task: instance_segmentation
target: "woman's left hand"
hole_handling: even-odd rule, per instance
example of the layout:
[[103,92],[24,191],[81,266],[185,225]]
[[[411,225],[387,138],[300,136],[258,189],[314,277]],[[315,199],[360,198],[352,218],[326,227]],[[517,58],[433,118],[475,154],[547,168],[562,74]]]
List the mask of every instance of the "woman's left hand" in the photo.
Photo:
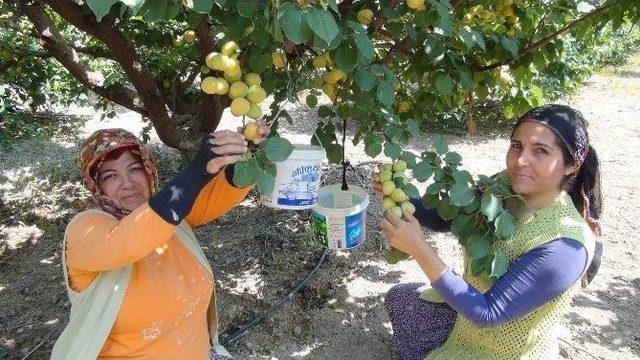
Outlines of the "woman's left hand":
[[425,240],[425,236],[418,221],[413,215],[406,211],[402,214],[407,221],[399,218],[387,210],[382,221],[382,228],[389,241],[391,246],[414,257],[420,253],[425,251],[425,248],[429,246]]

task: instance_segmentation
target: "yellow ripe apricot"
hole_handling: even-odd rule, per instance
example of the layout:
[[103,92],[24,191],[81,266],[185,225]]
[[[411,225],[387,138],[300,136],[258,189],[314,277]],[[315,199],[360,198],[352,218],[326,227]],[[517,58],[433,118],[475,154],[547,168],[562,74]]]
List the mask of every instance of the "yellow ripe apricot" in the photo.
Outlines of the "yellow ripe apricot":
[[287,63],[287,59],[286,56],[282,50],[277,50],[272,53],[272,61],[273,65],[276,69],[280,69],[284,68],[285,64]]
[[401,208],[403,211],[403,212],[405,211],[413,215],[415,212],[415,207],[411,202],[407,201],[406,201],[401,204]]
[[187,42],[189,43],[193,41],[195,38],[196,33],[192,30],[187,30],[183,35],[183,39]]
[[312,61],[314,68],[318,69],[326,67],[327,65],[326,59],[324,55],[318,55],[320,56],[316,56]]
[[243,98],[237,98],[232,101],[231,106],[231,113],[235,116],[243,116],[248,114],[250,110],[250,105],[249,101]]
[[357,13],[357,20],[362,24],[368,25],[373,19],[373,11],[367,8],[364,8]]
[[248,86],[257,85],[255,86],[260,86],[262,81],[258,73],[247,73],[245,76],[245,82]]
[[259,127],[253,122],[249,122],[245,127],[243,131],[243,133],[248,141],[252,141],[258,138],[259,136]]
[[230,56],[236,53],[239,49],[239,47],[237,43],[233,41],[227,41],[221,48],[221,52],[225,55]]
[[250,102],[258,104],[262,102],[266,99],[267,95],[266,91],[261,87],[260,86],[252,85],[254,86],[250,86],[246,94],[246,97]]
[[406,5],[410,8],[414,10],[422,10],[426,9],[425,2],[425,0],[406,0]]
[[396,191],[396,187],[394,182],[390,180],[383,183],[382,191],[384,196],[390,196],[395,189]]
[[382,203],[382,208],[386,210],[387,210],[395,206],[397,206],[395,202],[390,198],[385,196]]
[[204,78],[201,83],[201,90],[208,94],[216,94],[218,85],[217,84],[217,79],[214,77],[210,76]]
[[397,217],[397,218],[401,218],[402,216],[402,211],[401,207],[397,206],[395,206],[389,209],[390,213]]
[[232,99],[240,98],[245,97],[249,88],[248,87],[244,82],[240,81],[239,81],[232,84],[231,85],[229,89],[229,97]]
[[259,119],[262,115],[262,111],[260,106],[258,104],[254,103],[250,103],[250,109],[247,115],[248,117],[253,119],[255,120]]
[[408,200],[407,196],[403,190],[399,188],[395,188],[389,195],[395,202],[400,203],[401,203]]

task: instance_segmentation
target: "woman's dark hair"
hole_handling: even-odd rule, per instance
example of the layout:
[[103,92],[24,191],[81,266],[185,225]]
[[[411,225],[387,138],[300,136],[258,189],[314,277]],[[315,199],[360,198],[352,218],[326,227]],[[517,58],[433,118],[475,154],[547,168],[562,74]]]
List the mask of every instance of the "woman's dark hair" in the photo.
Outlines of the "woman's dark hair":
[[603,210],[600,180],[600,167],[598,157],[594,148],[589,144],[587,130],[588,124],[580,112],[566,105],[550,104],[530,110],[521,117],[514,127],[513,133],[522,122],[529,121],[539,123],[549,128],[554,134],[557,143],[562,150],[564,160],[566,167],[580,162],[578,171],[565,177],[560,184],[560,188],[566,191],[570,196],[576,209],[581,213],[593,232],[596,236],[595,252],[592,261],[587,270],[583,285],[590,283],[598,272],[602,255],[601,229],[598,221]]

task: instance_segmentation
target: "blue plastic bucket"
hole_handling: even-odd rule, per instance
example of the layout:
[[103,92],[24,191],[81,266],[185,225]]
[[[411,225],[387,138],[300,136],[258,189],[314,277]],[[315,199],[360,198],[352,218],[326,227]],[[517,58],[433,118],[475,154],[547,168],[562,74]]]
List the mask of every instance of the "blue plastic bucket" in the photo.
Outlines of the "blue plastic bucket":
[[345,191],[341,191],[341,184],[330,185],[319,189],[319,197],[318,204],[312,211],[313,222],[312,226],[313,230],[313,235],[317,243],[324,247],[332,249],[352,249],[363,243],[366,238],[366,209],[369,203],[369,197],[366,191],[361,188],[354,186]]

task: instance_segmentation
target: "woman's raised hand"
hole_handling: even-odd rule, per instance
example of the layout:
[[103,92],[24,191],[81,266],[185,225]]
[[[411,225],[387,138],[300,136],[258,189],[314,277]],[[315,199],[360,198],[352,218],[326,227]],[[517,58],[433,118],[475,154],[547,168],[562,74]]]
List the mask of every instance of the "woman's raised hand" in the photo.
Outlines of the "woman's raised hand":
[[209,174],[215,174],[222,168],[227,165],[233,164],[241,160],[242,156],[248,152],[248,143],[244,135],[230,130],[221,130],[210,134],[207,144],[211,147],[212,158],[207,161],[206,170]]

